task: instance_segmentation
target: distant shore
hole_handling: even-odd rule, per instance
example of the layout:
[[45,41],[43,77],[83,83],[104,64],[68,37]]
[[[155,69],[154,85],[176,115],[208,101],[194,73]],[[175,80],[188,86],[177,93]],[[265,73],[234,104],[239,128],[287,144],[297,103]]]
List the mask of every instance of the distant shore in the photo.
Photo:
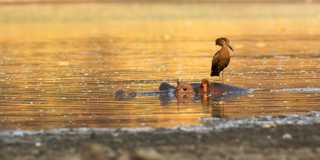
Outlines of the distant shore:
[[33,3],[40,4],[50,4],[50,3],[54,4],[75,3],[319,3],[320,1],[320,0],[0,0],[0,5],[4,5],[9,4],[13,5],[16,4],[35,4]]

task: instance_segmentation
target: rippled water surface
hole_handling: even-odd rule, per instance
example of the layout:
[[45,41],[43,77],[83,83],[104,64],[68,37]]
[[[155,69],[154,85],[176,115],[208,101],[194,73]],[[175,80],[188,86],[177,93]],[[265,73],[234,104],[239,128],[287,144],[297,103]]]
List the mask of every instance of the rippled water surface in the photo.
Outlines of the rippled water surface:
[[[320,5],[290,4],[167,4],[160,3],[142,4],[103,3],[99,4],[89,4],[58,4],[4,5],[0,6],[0,126],[4,129],[39,129],[73,127],[171,127],[179,125],[196,125],[201,124],[200,118],[215,117],[246,117],[258,115],[300,114],[310,111],[319,111],[320,75],[320,31]],[[189,82],[198,82],[203,78],[209,78],[212,54],[218,49],[213,44],[213,40],[220,36],[229,36],[236,51],[224,75],[224,83],[254,90],[251,94],[231,97],[203,103],[199,100],[180,101],[174,98],[165,101],[156,95],[150,94],[130,99],[119,101],[114,98],[114,92],[119,89],[141,93],[157,91],[160,83],[166,81],[174,85],[177,78]]]

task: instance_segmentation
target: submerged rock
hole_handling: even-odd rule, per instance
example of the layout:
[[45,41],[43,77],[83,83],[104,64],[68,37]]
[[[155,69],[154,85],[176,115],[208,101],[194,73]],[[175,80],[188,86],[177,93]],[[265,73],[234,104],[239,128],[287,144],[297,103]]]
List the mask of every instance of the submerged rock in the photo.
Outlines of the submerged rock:
[[287,140],[292,139],[292,135],[288,133],[285,133],[282,137],[282,138]]
[[85,144],[81,146],[80,150],[81,156],[81,160],[106,160],[114,158],[116,155],[114,151],[110,148],[106,146],[99,144],[95,143],[91,143],[89,144]]
[[152,148],[140,148],[138,149],[137,149],[133,155],[133,159],[136,160],[163,160],[166,158],[154,149]]

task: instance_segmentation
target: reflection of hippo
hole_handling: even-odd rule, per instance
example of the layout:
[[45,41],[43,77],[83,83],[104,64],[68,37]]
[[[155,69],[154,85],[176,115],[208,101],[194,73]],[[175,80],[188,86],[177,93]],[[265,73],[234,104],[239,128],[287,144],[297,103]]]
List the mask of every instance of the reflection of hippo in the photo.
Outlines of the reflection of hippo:
[[133,98],[136,97],[136,92],[132,91],[127,92],[121,89],[119,90],[117,90],[114,94],[116,100],[128,100]]
[[215,83],[217,82],[210,83],[206,80],[202,80],[202,83],[178,83],[176,87],[166,82],[162,82],[159,87],[159,91],[143,92],[126,92],[123,90],[119,90],[115,92],[115,96],[116,100],[128,100],[133,98],[137,96],[159,96],[162,105],[167,105],[171,99],[177,98],[178,101],[184,101],[188,100],[188,101],[196,99],[217,99],[224,98],[246,94],[249,93],[247,89],[220,83]]

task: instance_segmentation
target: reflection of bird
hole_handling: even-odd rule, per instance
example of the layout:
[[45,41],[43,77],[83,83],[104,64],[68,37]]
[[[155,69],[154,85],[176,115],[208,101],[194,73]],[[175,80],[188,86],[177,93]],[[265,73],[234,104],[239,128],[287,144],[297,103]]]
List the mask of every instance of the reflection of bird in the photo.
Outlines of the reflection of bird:
[[220,76],[220,72],[222,72],[222,79],[223,81],[223,73],[222,71],[227,67],[230,61],[230,54],[233,50],[234,49],[230,46],[230,42],[229,39],[225,38],[226,37],[222,37],[217,39],[216,40],[215,44],[221,46],[221,49],[215,53],[215,54],[213,57],[211,69],[211,76]]

